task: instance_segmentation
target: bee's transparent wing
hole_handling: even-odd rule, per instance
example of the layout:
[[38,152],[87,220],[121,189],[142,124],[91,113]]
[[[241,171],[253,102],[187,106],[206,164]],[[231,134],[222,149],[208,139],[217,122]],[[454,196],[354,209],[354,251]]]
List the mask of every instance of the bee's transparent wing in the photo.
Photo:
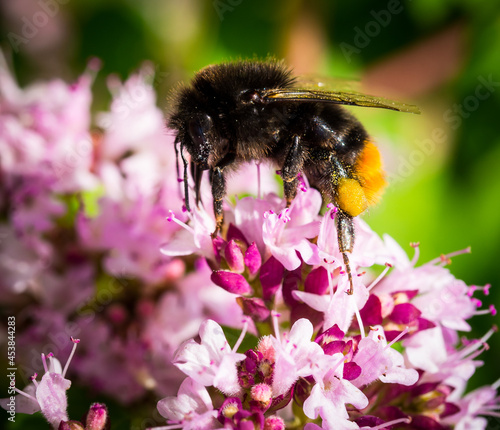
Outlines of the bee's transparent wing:
[[321,82],[302,88],[270,89],[265,91],[261,94],[264,99],[269,102],[290,101],[298,101],[296,102],[308,101],[367,107],[380,108],[404,112],[419,114],[420,110],[416,106],[396,101],[391,100],[381,97],[368,95],[358,91],[346,89],[347,90],[322,90]]

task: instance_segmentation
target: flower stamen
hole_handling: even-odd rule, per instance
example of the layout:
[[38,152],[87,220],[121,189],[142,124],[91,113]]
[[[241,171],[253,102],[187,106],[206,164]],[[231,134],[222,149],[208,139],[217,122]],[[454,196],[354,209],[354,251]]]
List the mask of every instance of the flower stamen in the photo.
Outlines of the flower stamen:
[[415,251],[414,250],[414,255],[410,263],[413,268],[416,264],[419,258],[420,252],[420,247],[419,249],[420,243],[418,242],[414,242],[410,243],[410,245]]
[[433,265],[441,263],[441,264],[444,263],[448,264],[452,257],[458,256],[459,255],[471,253],[471,247],[467,247],[467,248],[460,250],[447,254],[445,254],[426,263],[426,265]]
[[387,422],[384,423],[373,427],[364,426],[359,429],[362,430],[367,429],[374,430],[380,430],[384,429],[389,428],[395,424],[404,423],[408,424],[412,422],[411,417],[406,417],[408,418],[402,418]]
[[409,327],[407,325],[404,330],[389,343],[388,343],[384,349],[384,350],[391,347],[405,335],[410,331]]
[[272,323],[273,321],[273,327],[276,339],[280,339],[280,335],[278,319],[280,315],[279,313],[273,310],[271,313]]
[[172,222],[174,222],[180,226],[185,229],[192,234],[195,235],[195,232],[193,228],[189,226],[185,223],[177,219],[174,212],[171,210],[169,210],[169,216],[167,217],[167,221]]
[[73,347],[69,357],[66,363],[62,373],[62,377],[64,378],[68,369],[70,363],[73,357],[76,350],[77,345],[80,341],[79,339],[75,339],[72,337],[71,336],[71,340],[73,343]]
[[237,352],[237,351],[243,340],[246,334],[248,327],[249,323],[249,319],[248,318],[244,318],[243,321],[243,327],[240,335],[232,350],[232,352]]
[[379,283],[380,281],[387,273],[392,266],[391,264],[386,262],[385,265],[386,266],[385,268],[379,275],[367,288],[368,292],[369,291]]

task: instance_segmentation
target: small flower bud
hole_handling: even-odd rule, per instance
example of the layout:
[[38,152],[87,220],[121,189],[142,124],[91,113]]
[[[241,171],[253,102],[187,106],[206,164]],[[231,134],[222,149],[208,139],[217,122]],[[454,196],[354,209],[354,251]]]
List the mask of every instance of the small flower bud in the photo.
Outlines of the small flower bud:
[[260,339],[260,340],[257,346],[257,350],[262,354],[263,358],[267,360],[272,363],[274,363],[275,359],[275,355],[276,353],[272,340],[270,336],[265,336]]
[[264,428],[264,430],[284,430],[285,428],[285,424],[284,420],[280,417],[276,416],[270,416],[265,419]]
[[224,250],[224,255],[229,267],[233,272],[240,273],[244,271],[245,267],[243,254],[240,248],[234,240],[230,240]]
[[211,280],[217,285],[231,293],[242,295],[247,294],[251,292],[251,287],[243,276],[239,274],[231,272],[221,270],[219,271],[214,271],[211,276]]
[[259,270],[262,264],[262,258],[260,253],[255,242],[253,242],[246,250],[244,258],[244,262],[248,269],[251,276],[255,275]]
[[251,388],[251,398],[255,405],[259,407],[259,409],[266,410],[269,406],[272,400],[272,390],[271,386],[263,383],[255,385]]
[[251,298],[237,297],[237,302],[243,311],[244,315],[251,317],[255,321],[263,321],[267,319],[270,315],[270,311],[265,305],[263,300],[259,298]]
[[108,428],[109,424],[108,425],[109,420],[107,408],[104,404],[97,403],[93,403],[90,407],[86,419],[86,430],[104,430]]

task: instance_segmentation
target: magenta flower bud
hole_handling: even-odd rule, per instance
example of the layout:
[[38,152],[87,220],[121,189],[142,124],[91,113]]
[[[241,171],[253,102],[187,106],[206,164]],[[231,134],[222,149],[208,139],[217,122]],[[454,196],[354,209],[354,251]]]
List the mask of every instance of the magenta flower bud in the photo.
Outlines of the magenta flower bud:
[[264,301],[259,298],[248,298],[240,297],[236,299],[238,303],[241,308],[242,308],[244,315],[250,316],[253,320],[261,322],[268,318],[270,314],[270,310],[266,307]]
[[264,411],[268,409],[272,399],[272,389],[270,385],[264,383],[260,383],[253,386],[250,391],[252,403],[260,409]]
[[389,318],[397,324],[408,324],[413,321],[420,317],[421,311],[414,306],[410,303],[402,303],[395,306]]
[[72,421],[61,421],[59,425],[58,430],[86,430],[80,422],[71,420]]
[[251,276],[255,275],[261,267],[262,263],[262,258],[258,249],[254,241],[246,250],[244,258],[244,262],[247,267]]
[[268,300],[272,298],[278,289],[281,285],[283,279],[284,269],[283,265],[275,258],[272,255],[262,266],[260,272],[260,279],[263,291],[263,296],[264,300]]
[[104,404],[97,403],[93,403],[90,407],[86,419],[86,426],[85,430],[105,430],[109,428],[109,418],[107,409]]
[[304,286],[304,291],[316,294],[321,295],[325,294],[328,290],[329,285],[328,278],[328,272],[324,267],[320,266],[310,272],[306,278]]
[[219,270],[221,271],[214,271],[211,276],[211,280],[217,285],[229,292],[240,295],[249,294],[251,291],[251,287],[243,276],[239,274],[227,271]]
[[229,267],[233,272],[240,273],[244,271],[245,267],[243,254],[240,247],[236,243],[234,240],[230,240],[226,246],[224,252],[225,258],[227,262]]
[[219,236],[218,236],[214,238],[213,237],[212,244],[215,257],[217,263],[220,264],[221,260],[221,253],[226,243],[226,241]]

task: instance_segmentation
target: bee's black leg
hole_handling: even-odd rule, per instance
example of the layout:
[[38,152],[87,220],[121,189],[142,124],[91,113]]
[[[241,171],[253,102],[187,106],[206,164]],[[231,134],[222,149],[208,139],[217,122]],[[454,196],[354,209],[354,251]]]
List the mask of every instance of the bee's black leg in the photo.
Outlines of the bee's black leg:
[[199,165],[194,165],[192,173],[195,182],[195,186],[196,206],[198,207],[201,200],[200,190],[201,182],[203,175],[203,171]]
[[294,134],[293,140],[281,170],[284,186],[284,193],[287,205],[288,208],[296,195],[298,182],[298,175],[302,170],[304,161],[303,158],[303,152],[300,143],[300,137]]
[[187,211],[190,212],[189,196],[189,192],[188,175],[187,173],[188,163],[183,153],[183,144],[181,143],[180,153],[183,163],[184,171],[183,180],[184,184],[184,188],[185,206]]
[[223,208],[222,203],[226,193],[226,183],[223,171],[220,167],[216,167],[210,170],[210,177],[212,186],[213,204],[216,226],[215,230],[212,234],[212,237],[216,237],[219,231],[221,231],[223,223]]
[[354,244],[355,234],[354,229],[353,218],[340,210],[337,215],[337,230],[338,242],[339,250],[342,254],[348,277],[350,285],[348,292],[349,295],[353,294],[353,281],[347,253],[352,252]]
[[223,168],[233,163],[236,157],[234,153],[227,153],[224,157],[214,168],[210,169],[210,179],[212,187],[213,203],[216,226],[215,230],[212,234],[212,237],[216,237],[221,230],[223,225],[223,200],[226,194],[226,182]]

